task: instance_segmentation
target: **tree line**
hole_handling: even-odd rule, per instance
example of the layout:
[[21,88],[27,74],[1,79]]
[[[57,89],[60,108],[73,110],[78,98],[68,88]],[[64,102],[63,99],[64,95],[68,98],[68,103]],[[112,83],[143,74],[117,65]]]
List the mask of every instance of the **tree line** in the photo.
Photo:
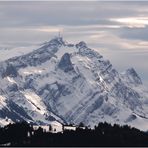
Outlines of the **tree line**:
[[3,146],[148,146],[148,134],[135,128],[132,128],[126,125],[125,126],[121,126],[116,124],[112,125],[108,123],[100,123],[93,129],[91,129],[87,127],[83,129],[79,127],[76,128],[76,131],[72,131],[66,130],[60,133],[57,133],[45,132],[41,127],[36,130],[33,129],[33,126],[25,122],[21,122],[23,123],[18,123],[10,124],[4,127],[0,127],[0,145]]

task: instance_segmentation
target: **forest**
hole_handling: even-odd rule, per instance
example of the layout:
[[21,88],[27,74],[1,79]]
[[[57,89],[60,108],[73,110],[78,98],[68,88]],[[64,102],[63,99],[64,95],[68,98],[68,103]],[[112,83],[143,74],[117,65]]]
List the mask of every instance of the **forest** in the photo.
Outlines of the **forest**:
[[8,126],[2,127],[0,129],[0,146],[49,146],[101,146],[148,146],[148,133],[146,132],[141,131],[135,128],[132,128],[126,125],[125,126],[121,126],[116,124],[112,125],[105,122],[106,123],[100,123],[93,129],[91,129],[87,127],[84,129],[77,127],[75,131],[72,131],[66,130],[60,133],[56,133],[46,132],[40,127],[39,129],[35,130],[34,131],[32,126],[25,122],[20,122],[22,123],[17,123],[6,125]]

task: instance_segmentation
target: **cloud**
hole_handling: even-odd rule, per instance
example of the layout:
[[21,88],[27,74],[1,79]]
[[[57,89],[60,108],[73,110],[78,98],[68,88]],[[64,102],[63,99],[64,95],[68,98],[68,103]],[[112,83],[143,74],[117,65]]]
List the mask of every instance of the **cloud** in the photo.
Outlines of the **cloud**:
[[116,19],[112,18],[109,20],[113,21],[118,22],[122,24],[123,26],[131,28],[144,28],[147,24],[148,26],[148,17],[129,17],[125,18],[114,18]]
[[148,31],[148,26],[147,25],[144,27],[133,27],[135,28],[124,27],[117,31],[114,32],[119,36],[123,38],[134,40],[148,41],[148,35],[147,37]]
[[[88,2],[76,2],[72,1],[74,2],[0,2],[0,7],[1,13],[4,15],[0,15],[0,20],[5,20],[0,23],[1,26],[13,26],[18,25],[16,26],[33,25],[45,25],[43,26],[50,25],[79,25],[100,24],[106,24],[108,20],[108,18],[113,17],[121,17],[130,15],[134,15],[137,11],[134,9],[130,9],[126,6],[129,4],[121,4],[117,2],[99,2],[95,1],[91,2],[87,1]],[[133,7],[130,3],[129,7]]]

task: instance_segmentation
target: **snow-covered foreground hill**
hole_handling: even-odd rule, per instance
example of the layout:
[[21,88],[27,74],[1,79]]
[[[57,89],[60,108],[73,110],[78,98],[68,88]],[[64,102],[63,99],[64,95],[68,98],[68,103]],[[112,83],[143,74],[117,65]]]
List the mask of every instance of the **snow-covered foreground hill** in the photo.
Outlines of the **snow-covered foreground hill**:
[[2,51],[0,51],[0,55],[3,55],[0,61],[0,124],[3,125],[13,122],[25,120],[37,124],[47,124],[55,120],[64,123],[71,123],[78,124],[81,122],[92,127],[100,122],[106,121],[110,123],[127,124],[143,130],[148,130],[148,92],[144,87],[140,78],[133,68],[128,69],[122,74],[117,71],[108,60],[106,60],[96,51],[87,47],[86,42],[81,42],[75,45],[65,42],[61,37],[57,37],[48,42],[45,43],[39,47],[23,48],[18,54],[18,48],[14,50],[8,55]]

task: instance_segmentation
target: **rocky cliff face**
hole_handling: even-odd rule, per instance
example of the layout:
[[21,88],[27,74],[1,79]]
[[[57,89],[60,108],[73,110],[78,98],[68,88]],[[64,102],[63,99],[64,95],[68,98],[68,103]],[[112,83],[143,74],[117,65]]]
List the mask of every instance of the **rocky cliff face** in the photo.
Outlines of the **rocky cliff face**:
[[143,130],[147,129],[148,115],[148,93],[142,85],[141,79],[133,68],[127,70],[121,74],[115,69],[109,61],[104,59],[98,52],[92,49],[88,48],[86,42],[81,42],[75,45],[66,43],[61,37],[52,39],[51,41],[45,43],[38,48],[33,50],[28,53],[21,55],[15,57],[15,52],[13,57],[4,60],[0,62],[0,116],[1,120],[0,124],[6,124],[10,122],[14,122],[24,120],[38,124],[47,124],[52,121],[55,120],[65,123],[71,123],[78,124],[82,122],[87,125],[93,126],[100,122],[106,121],[112,123],[127,124]]

